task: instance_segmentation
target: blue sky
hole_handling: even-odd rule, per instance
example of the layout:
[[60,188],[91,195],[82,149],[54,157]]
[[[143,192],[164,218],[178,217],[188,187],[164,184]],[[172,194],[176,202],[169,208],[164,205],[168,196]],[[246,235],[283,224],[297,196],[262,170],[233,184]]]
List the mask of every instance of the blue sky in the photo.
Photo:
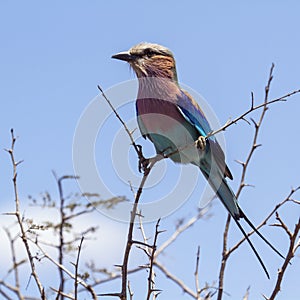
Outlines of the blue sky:
[[[0,59],[0,149],[10,146],[10,128],[14,128],[19,137],[16,156],[24,161],[19,170],[19,180],[20,194],[25,201],[28,194],[36,195],[45,190],[55,194],[56,188],[51,169],[60,174],[73,174],[72,149],[74,133],[81,116],[87,106],[98,93],[97,84],[107,89],[126,80],[133,79],[134,75],[125,64],[110,58],[116,52],[126,50],[138,42],[147,41],[165,45],[173,51],[176,58],[179,80],[195,90],[204,97],[218,117],[221,124],[245,111],[250,106],[250,94],[253,90],[257,102],[262,100],[270,66],[275,63],[274,76],[270,96],[274,98],[300,88],[299,2],[295,1],[253,1],[249,3],[237,1],[187,1],[183,2],[165,1],[110,1],[60,1],[42,2],[38,1],[14,2],[2,1],[0,5],[0,34],[1,38]],[[244,191],[240,200],[242,206],[254,223],[258,223],[272,208],[288,194],[291,187],[300,185],[299,170],[299,127],[300,95],[296,95],[284,103],[274,104],[268,111],[259,139],[263,146],[256,152],[249,170],[247,182],[256,186]],[[193,284],[192,276],[194,260],[187,259],[196,253],[197,245],[201,245],[203,255],[200,266],[202,283],[216,279],[220,261],[221,239],[226,213],[219,202],[215,201],[211,211],[213,216],[207,221],[201,221],[169,251],[170,255],[164,258],[164,263]],[[251,285],[250,295],[256,300],[262,293],[269,294],[274,283],[274,275],[271,281],[267,280],[248,247],[244,245],[230,260],[225,288],[231,294],[233,299],[241,299],[246,288]],[[241,169],[233,160],[243,160],[246,156],[254,130],[245,123],[240,123],[225,131],[227,161],[235,178],[232,184],[233,190],[237,187]],[[7,153],[0,151],[1,177],[1,212],[13,209],[12,202],[11,168]],[[299,258],[296,257],[285,278],[279,299],[295,299],[299,292]],[[174,214],[163,220],[162,226],[170,230],[179,216],[192,216],[199,201],[199,195],[206,184],[200,178],[196,190],[185,205]],[[96,144],[96,161],[110,174],[112,164],[104,165],[109,148],[101,144],[114,134],[119,126],[118,121],[111,118],[102,139],[100,134]],[[271,274],[276,274],[281,262],[269,249],[255,239]],[[160,193],[164,187],[172,186],[174,164],[167,163],[164,178],[165,184],[145,193],[146,200]],[[279,229],[265,229],[266,234],[282,251],[286,251],[287,239]],[[164,292],[160,299],[180,298],[182,291],[162,279]],[[282,209],[282,215],[291,227],[296,221],[300,212],[299,207]],[[116,181],[115,192],[132,198],[128,184]],[[116,228],[125,226],[100,216],[94,221]],[[134,108],[129,106],[122,109],[125,119],[130,120],[134,114]],[[231,232],[233,243],[241,236],[233,227]],[[153,154],[152,146],[143,141],[148,155]],[[99,110],[104,109],[105,102],[99,103]],[[1,216],[2,222],[7,222],[7,217]],[[69,189],[78,189],[74,183]],[[140,276],[132,279],[139,282]],[[153,223],[148,229],[152,231]]]

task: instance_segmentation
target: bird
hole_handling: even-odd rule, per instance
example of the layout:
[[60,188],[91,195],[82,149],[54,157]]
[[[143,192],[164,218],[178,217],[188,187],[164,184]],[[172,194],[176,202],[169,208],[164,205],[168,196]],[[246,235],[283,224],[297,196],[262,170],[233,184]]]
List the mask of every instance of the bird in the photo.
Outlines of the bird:
[[136,103],[137,122],[142,136],[152,142],[159,157],[168,158],[177,163],[196,165],[200,170],[237,225],[253,251],[268,278],[270,277],[265,264],[239,221],[243,219],[270,248],[283,258],[282,254],[260,233],[242,210],[233,191],[228,183],[228,179],[232,180],[233,176],[226,163],[224,153],[215,135],[211,135],[212,128],[203,111],[189,93],[181,88],[178,81],[175,58],[173,54],[168,48],[158,44],[143,42],[132,47],[127,51],[112,55],[113,59],[121,60],[127,62],[135,72],[139,82]]

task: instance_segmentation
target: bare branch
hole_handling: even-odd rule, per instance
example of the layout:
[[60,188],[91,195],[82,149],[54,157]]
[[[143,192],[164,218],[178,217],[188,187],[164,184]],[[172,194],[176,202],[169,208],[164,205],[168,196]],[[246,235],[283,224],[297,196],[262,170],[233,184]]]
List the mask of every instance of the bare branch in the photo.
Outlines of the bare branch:
[[[15,245],[16,238],[13,238],[8,228],[4,228],[10,242],[11,253],[12,257],[13,265],[12,270],[14,273],[15,286],[15,290],[16,294],[20,300],[23,300],[24,298],[21,293],[20,289],[19,270],[19,266],[26,262],[26,260],[22,260],[18,262],[17,259]],[[11,271],[8,271],[8,275],[9,273]]]
[[147,161],[146,160],[143,155],[141,150],[141,146],[137,145],[134,141],[131,133],[125,123],[115,109],[110,101],[105,94],[101,87],[98,84],[98,88],[102,94],[102,95],[109,105],[113,111],[115,115],[119,120],[123,126],[128,135],[137,154],[140,161],[140,166],[142,163],[144,172],[144,173],[135,197],[135,202],[134,200],[133,206],[130,217],[130,222],[128,230],[127,241],[125,249],[123,258],[123,262],[121,266],[122,274],[121,293],[115,293],[107,294],[105,295],[117,296],[122,300],[126,300],[127,298],[128,271],[128,266],[129,256],[132,248],[133,242],[133,234],[135,219],[138,213],[138,204],[142,194],[145,183],[151,170],[157,161],[158,161],[162,158],[157,156],[153,158],[149,165],[148,159],[145,167],[143,162]]
[[275,226],[277,225],[282,228],[283,228],[285,232],[286,232],[290,239],[292,236],[292,234],[285,223],[283,221],[280,216],[278,212],[276,210],[276,219],[279,223],[280,224],[275,224]]
[[140,161],[145,160],[141,150],[141,146],[136,144],[134,140],[132,135],[133,131],[130,131],[127,126],[126,124],[116,110],[109,99],[108,99],[100,85],[97,86],[103,97],[106,101],[124,128],[130,139],[131,143],[133,146],[137,154]]
[[[295,229],[291,235],[289,235],[290,241],[289,249],[284,262],[282,266],[279,270],[277,276],[277,280],[273,291],[269,299],[267,300],[274,300],[280,290],[282,281],[287,268],[295,254],[295,243],[300,230],[300,217],[298,221],[299,222],[295,225]],[[287,226],[283,223],[285,228]]]
[[[286,96],[270,101],[268,99],[270,87],[273,77],[274,64],[273,63],[270,69],[268,80],[265,89],[265,94],[264,103],[253,108],[254,99],[252,93],[252,99],[251,108],[245,113],[228,124],[220,129],[212,133],[214,134],[225,129],[239,120],[245,117],[249,113],[256,109],[263,107],[260,117],[258,122],[253,122],[255,126],[255,130],[251,148],[249,152],[245,162],[241,164],[242,166],[242,173],[238,190],[236,194],[236,198],[238,199],[242,191],[245,186],[245,180],[247,169],[252,158],[254,152],[257,148],[257,141],[260,128],[262,123],[269,104],[283,100]],[[224,274],[227,261],[229,257],[232,252],[227,252],[227,241],[229,230],[231,218],[229,214],[228,215],[223,236],[223,240],[222,261],[219,273],[219,288],[218,293],[217,300],[221,300],[223,295],[224,278]],[[296,92],[300,92],[300,90]]]
[[185,281],[183,281],[178,278],[173,274],[165,267],[159,262],[156,260],[155,259],[154,264],[158,269],[164,273],[166,277],[177,284],[185,293],[189,294],[192,298],[197,299],[197,293],[196,293],[183,282]]
[[192,226],[200,219],[205,215],[208,209],[208,207],[204,208],[206,209],[199,210],[198,214],[190,219],[184,224],[178,228],[177,229],[171,236],[171,237],[162,244],[157,250],[155,256],[156,258],[161,253],[177,239],[179,235],[186,231],[186,230]]
[[250,287],[248,287],[245,294],[243,298],[243,300],[248,300],[249,296]]
[[33,277],[35,281],[39,291],[41,298],[42,299],[46,299],[45,294],[44,287],[43,287],[35,268],[34,257],[31,252],[26,234],[26,231],[23,224],[23,220],[20,211],[20,202],[18,193],[17,178],[17,167],[19,163],[20,162],[16,162],[14,154],[14,150],[16,139],[13,129],[11,129],[11,141],[12,139],[11,148],[7,150],[6,150],[9,154],[11,159],[13,170],[13,184],[15,199],[15,214],[21,233],[21,238],[25,247],[25,248],[30,265],[31,269],[31,274]]
[[[63,270],[63,272],[67,274],[68,276],[74,280],[76,280],[76,276],[63,265],[62,265],[54,259],[41,247],[37,241],[33,241],[30,239],[28,239],[28,240],[36,245],[43,255],[43,256],[53,263],[54,265]],[[84,280],[80,279],[77,278],[77,282],[82,286],[91,294],[92,298],[92,299],[96,300],[97,298],[97,296],[91,285],[87,284]],[[60,294],[64,293],[59,289]]]
[[[264,107],[264,109],[271,104],[278,102],[282,102],[286,101],[287,98],[299,93],[300,93],[300,89],[299,89],[284,95],[280,97],[269,101],[265,101],[264,103],[254,106],[254,97],[252,92],[251,95],[251,107],[245,112],[239,116],[232,120],[226,122],[223,126],[216,130],[208,134],[206,138],[208,138],[222,131],[224,131],[229,127],[241,120],[245,120],[245,116],[246,116],[254,111]],[[271,82],[274,76],[270,73],[272,73],[274,68],[274,64],[272,64],[270,72],[269,80],[265,90],[266,94],[267,92],[266,96],[268,97],[269,90]]]
[[[70,175],[65,175],[59,178],[53,170],[53,174],[57,182],[59,194],[60,203],[59,204],[60,219],[59,226],[59,243],[57,249],[58,247],[59,259],[59,264],[63,266],[64,260],[64,251],[65,243],[64,230],[66,222],[65,203],[65,198],[63,192],[63,188],[62,184],[64,180],[71,179],[78,179],[78,176]],[[58,267],[59,276],[60,280],[59,291],[64,294],[64,290],[65,282],[64,273],[62,269]],[[61,299],[63,299],[63,295],[61,293]]]
[[155,255],[156,248],[158,235],[160,233],[159,228],[160,219],[159,219],[156,224],[155,234],[154,237],[151,254],[150,256],[149,271],[148,281],[147,300],[150,300],[151,294],[158,291],[158,290],[154,288],[155,286],[154,277],[155,275],[153,271],[153,267],[154,263]]
[[[256,228],[258,230],[262,227],[266,225],[267,223],[276,212],[278,209],[284,205],[289,202],[292,202],[291,198],[293,194],[300,190],[300,186],[299,186],[296,188],[291,190],[288,195],[284,200],[277,204],[275,206],[271,211],[265,218]],[[229,249],[227,255],[229,255],[237,249],[245,240],[244,236],[243,238],[232,247]],[[252,231],[248,233],[248,237],[252,235],[255,231],[253,229]]]
[[[14,293],[18,296],[18,299],[23,300],[24,298],[20,293],[20,291],[18,287],[11,285],[2,280],[0,280],[0,286],[2,286],[6,288],[8,290]],[[10,297],[1,289],[0,290],[2,293],[3,291],[3,296],[7,299],[14,299]]]
[[200,299],[200,293],[201,291],[199,285],[199,268],[200,252],[200,246],[198,246],[196,257],[196,265],[194,274],[195,278],[195,283],[197,298],[196,298],[197,300]]
[[61,296],[65,298],[74,300],[73,296],[70,295],[54,288],[52,287],[50,287],[51,290],[57,293],[57,299],[59,295],[60,296]]

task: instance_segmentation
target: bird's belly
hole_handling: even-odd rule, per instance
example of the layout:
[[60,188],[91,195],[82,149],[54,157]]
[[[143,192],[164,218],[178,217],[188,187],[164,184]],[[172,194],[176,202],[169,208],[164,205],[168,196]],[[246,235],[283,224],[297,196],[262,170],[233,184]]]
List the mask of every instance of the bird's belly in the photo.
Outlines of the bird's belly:
[[174,104],[167,101],[145,99],[143,103],[141,100],[137,103],[138,113],[139,111],[138,121],[141,130],[144,135],[148,136],[153,143],[158,153],[163,154],[170,157],[173,161],[183,163],[190,163],[199,164],[199,162],[203,153],[196,148],[193,142],[198,138],[199,134],[183,117]]

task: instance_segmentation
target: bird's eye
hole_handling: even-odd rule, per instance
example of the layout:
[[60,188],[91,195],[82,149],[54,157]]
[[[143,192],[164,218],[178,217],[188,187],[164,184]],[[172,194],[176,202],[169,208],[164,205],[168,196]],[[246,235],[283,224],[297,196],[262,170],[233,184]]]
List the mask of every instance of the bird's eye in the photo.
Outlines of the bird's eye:
[[151,57],[156,54],[155,51],[151,50],[153,49],[148,48],[144,50],[144,55],[145,55],[150,58]]

